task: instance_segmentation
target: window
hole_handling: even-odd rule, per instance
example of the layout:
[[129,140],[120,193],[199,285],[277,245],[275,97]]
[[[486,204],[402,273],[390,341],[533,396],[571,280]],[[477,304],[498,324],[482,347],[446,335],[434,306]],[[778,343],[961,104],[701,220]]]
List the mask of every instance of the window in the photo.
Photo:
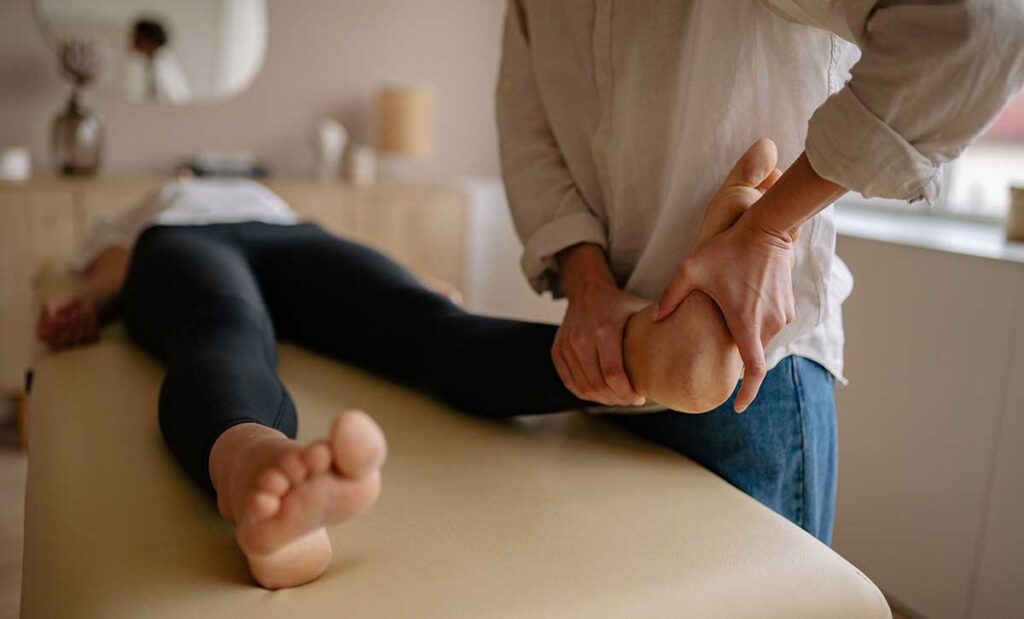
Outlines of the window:
[[1008,212],[1011,186],[1024,186],[1024,92],[1016,97],[1000,115],[991,127],[956,160],[946,166],[942,194],[931,206],[921,203],[908,204],[898,200],[874,199],[865,200],[857,196],[851,196],[845,202],[880,208],[897,208],[905,211],[960,218],[995,221],[1003,219]]

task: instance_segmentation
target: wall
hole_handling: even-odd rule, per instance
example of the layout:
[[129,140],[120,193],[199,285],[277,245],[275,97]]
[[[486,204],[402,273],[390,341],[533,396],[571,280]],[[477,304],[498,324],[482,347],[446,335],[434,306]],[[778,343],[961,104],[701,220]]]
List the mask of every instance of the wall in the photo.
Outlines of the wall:
[[[90,100],[107,118],[106,174],[154,173],[167,171],[176,161],[197,149],[248,149],[271,165],[278,175],[309,175],[313,165],[311,135],[319,120],[326,116],[340,117],[357,141],[372,141],[370,101],[376,88],[384,82],[432,83],[438,91],[438,139],[435,159],[424,167],[424,173],[435,176],[498,174],[497,150],[493,116],[493,89],[499,58],[504,0],[269,0],[269,47],[265,65],[249,89],[229,101],[184,107],[127,104],[112,94],[95,94]],[[34,20],[31,0],[0,1],[0,146],[29,146],[37,171],[47,166],[48,127],[66,95],[67,87],[58,75],[55,59]]]
[[516,233],[501,182],[496,179],[478,179],[464,184],[470,196],[470,207],[467,220],[467,258],[464,294],[466,307],[474,312],[508,318],[557,324],[562,321],[567,305],[564,299],[553,301],[549,295],[540,296],[535,293],[523,276],[520,266],[522,246]]

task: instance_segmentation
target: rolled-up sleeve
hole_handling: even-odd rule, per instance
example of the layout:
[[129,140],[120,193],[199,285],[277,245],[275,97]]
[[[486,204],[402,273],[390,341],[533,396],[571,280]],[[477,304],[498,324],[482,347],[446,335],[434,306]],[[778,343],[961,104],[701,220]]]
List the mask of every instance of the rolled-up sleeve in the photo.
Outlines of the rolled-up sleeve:
[[607,247],[606,227],[586,203],[575,184],[549,124],[534,76],[525,18],[518,0],[509,0],[506,16],[502,57],[497,96],[497,117],[503,178],[514,223],[524,247],[521,266],[530,284],[538,292],[550,290],[556,297],[561,295],[555,255],[560,251],[577,243],[587,242]]
[[1024,83],[1024,5],[1016,0],[970,0],[948,1],[906,0],[852,0],[844,3],[825,0],[770,0],[767,4],[788,19],[828,30],[860,47],[861,58],[852,69],[849,82],[815,111],[809,123],[805,149],[810,163],[818,174],[866,196],[911,200],[934,200],[941,188],[941,166],[959,155],[968,143],[982,132]]

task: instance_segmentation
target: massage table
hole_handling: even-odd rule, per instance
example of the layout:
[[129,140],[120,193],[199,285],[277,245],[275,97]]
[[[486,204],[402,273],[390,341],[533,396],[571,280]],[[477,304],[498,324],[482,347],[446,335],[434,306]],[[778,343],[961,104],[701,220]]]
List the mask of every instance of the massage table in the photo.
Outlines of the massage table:
[[889,607],[873,583],[828,547],[686,458],[626,436],[601,419],[581,413],[500,422],[480,420],[448,408],[422,394],[289,345],[281,345],[279,369],[300,410],[300,439],[323,436],[334,414],[349,407],[370,411],[386,432],[390,447],[381,500],[366,516],[331,529],[335,559],[322,578],[301,588],[271,592],[253,585],[233,537],[209,498],[181,472],[159,437],[156,411],[161,365],[128,342],[117,324],[96,344],[38,360],[29,414],[29,463],[21,617],[28,619],[93,618],[448,617],[500,618],[539,617],[890,618]]

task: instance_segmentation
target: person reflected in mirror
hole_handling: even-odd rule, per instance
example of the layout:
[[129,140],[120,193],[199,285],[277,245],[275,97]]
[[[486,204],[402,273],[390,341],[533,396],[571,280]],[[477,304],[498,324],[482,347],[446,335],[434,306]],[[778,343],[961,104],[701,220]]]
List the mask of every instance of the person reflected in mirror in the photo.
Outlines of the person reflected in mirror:
[[147,18],[137,20],[132,27],[130,40],[129,55],[126,65],[126,87],[129,100],[135,102],[158,102],[178,104],[188,103],[191,95],[191,90],[186,76],[179,62],[170,49],[170,38],[166,28],[159,20]]

